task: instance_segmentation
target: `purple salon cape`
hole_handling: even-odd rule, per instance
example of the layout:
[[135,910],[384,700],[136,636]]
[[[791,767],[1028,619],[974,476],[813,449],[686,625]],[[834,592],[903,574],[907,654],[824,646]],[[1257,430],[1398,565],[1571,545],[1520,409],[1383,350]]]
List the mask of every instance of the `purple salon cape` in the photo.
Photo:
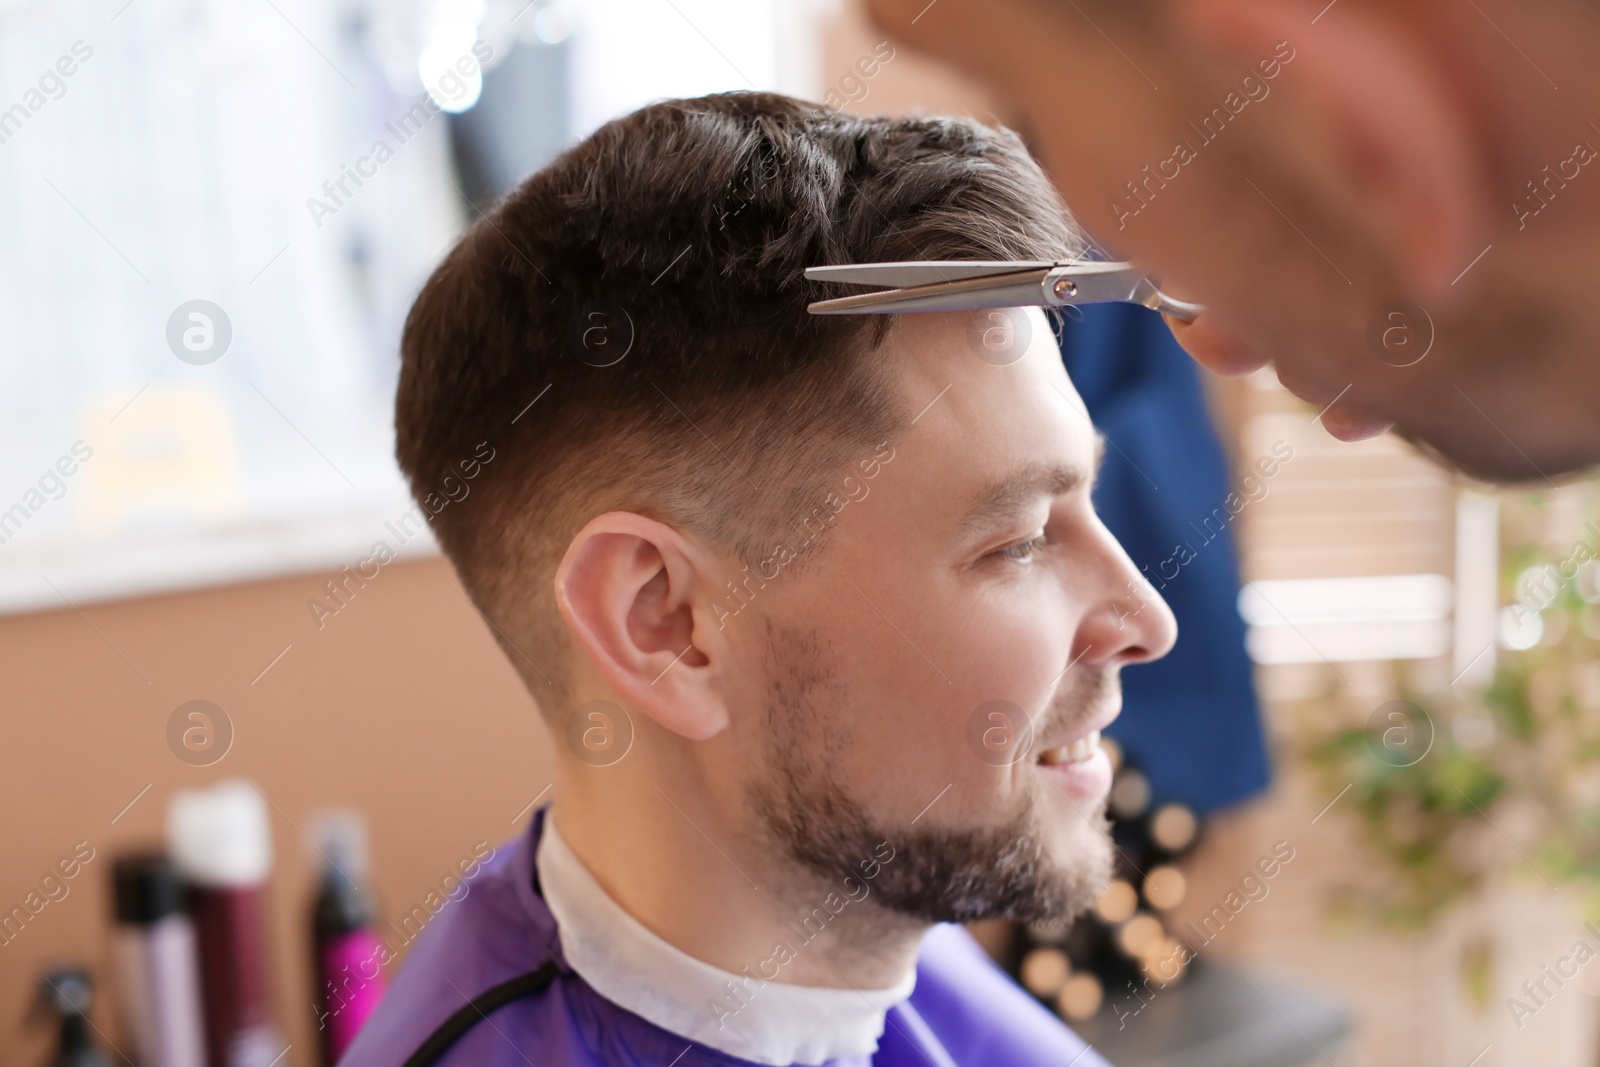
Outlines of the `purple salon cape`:
[[[543,810],[534,814],[528,832],[497,852],[468,883],[467,895],[445,904],[422,930],[388,992],[340,1063],[341,1067],[399,1067],[452,1015],[495,986],[553,963],[554,978],[537,992],[485,1012],[436,1062],[454,1067],[607,1067],[747,1067],[749,1062],[690,1042],[603,998],[565,963],[553,918],[539,893],[532,862],[543,823]],[[981,947],[960,926],[940,925],[928,933],[920,949],[914,993],[888,1011],[878,1050],[873,1056],[828,1061],[834,1067],[1105,1067],[1105,1061],[991,962]]]

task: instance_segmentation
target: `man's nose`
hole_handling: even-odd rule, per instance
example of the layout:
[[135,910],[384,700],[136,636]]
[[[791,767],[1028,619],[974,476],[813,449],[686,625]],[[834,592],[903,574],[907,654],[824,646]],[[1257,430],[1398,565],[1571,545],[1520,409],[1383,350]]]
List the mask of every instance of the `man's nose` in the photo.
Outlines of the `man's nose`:
[[1120,545],[1105,531],[1106,581],[1097,604],[1084,619],[1078,641],[1085,659],[1104,665],[1120,665],[1153,661],[1167,654],[1177,639],[1177,623],[1172,611],[1155,587],[1134,565]]

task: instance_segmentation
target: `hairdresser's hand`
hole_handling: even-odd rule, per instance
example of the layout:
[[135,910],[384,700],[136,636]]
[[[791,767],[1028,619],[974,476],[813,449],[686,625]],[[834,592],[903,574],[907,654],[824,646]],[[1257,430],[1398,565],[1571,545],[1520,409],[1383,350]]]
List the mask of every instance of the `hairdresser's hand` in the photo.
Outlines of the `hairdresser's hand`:
[[[1267,365],[1269,360],[1254,353],[1212,316],[1203,314],[1190,324],[1167,315],[1162,315],[1180,345],[1201,365],[1218,374],[1236,376],[1252,373]],[[1304,384],[1297,388],[1292,376],[1287,376],[1280,366],[1278,376],[1283,385],[1299,397],[1323,408],[1322,423],[1331,436],[1343,441],[1359,441],[1380,435],[1392,428],[1392,423],[1359,415],[1334,403],[1336,397],[1320,397]]]

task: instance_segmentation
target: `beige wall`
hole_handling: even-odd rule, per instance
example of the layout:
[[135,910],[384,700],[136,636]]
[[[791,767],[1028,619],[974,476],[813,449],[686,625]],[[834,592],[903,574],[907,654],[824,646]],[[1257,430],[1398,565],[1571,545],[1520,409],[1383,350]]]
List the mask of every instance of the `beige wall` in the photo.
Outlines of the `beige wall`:
[[[387,917],[408,911],[480,840],[497,846],[515,831],[511,822],[550,781],[550,759],[537,711],[443,560],[389,564],[319,631],[306,604],[326,574],[0,619],[0,673],[5,729],[0,748],[0,907],[9,911],[76,842],[87,841],[96,851],[63,900],[48,904],[0,953],[0,1063],[41,1063],[47,1044],[43,1028],[22,1025],[40,965],[55,960],[89,961],[105,989],[111,859],[119,850],[160,840],[167,797],[176,789],[240,775],[253,779],[271,801],[276,867],[270,890],[277,1004],[293,1048],[285,1064],[314,1064],[306,922],[313,870],[301,829],[317,808],[343,804],[361,809],[370,822],[376,881]],[[220,704],[236,728],[232,749],[211,768],[190,767],[168,749],[165,726],[174,707],[198,697]],[[114,1017],[102,1000],[94,1022],[120,1044]],[[121,818],[117,816],[148,785],[152,786]],[[290,650],[253,682],[287,644]]]

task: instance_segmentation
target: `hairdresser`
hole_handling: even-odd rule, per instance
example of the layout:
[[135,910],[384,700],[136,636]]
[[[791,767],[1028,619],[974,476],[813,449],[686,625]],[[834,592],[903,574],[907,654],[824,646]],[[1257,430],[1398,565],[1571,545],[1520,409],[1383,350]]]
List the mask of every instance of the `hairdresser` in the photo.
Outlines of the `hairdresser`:
[[1460,5],[1418,0],[910,0],[868,0],[878,21],[894,36],[982,77],[1013,102],[1077,218],[1105,249],[1149,266],[1173,295],[1206,303],[1211,310],[1191,327],[1174,326],[1188,353],[1211,370],[1238,375],[1271,362],[1284,386],[1321,409],[1329,432],[1351,441],[1393,428],[1469,473],[1499,481],[1544,481],[1600,463],[1600,306],[1592,289],[1600,271],[1600,64],[1600,6],[1568,0],[1486,0]]

